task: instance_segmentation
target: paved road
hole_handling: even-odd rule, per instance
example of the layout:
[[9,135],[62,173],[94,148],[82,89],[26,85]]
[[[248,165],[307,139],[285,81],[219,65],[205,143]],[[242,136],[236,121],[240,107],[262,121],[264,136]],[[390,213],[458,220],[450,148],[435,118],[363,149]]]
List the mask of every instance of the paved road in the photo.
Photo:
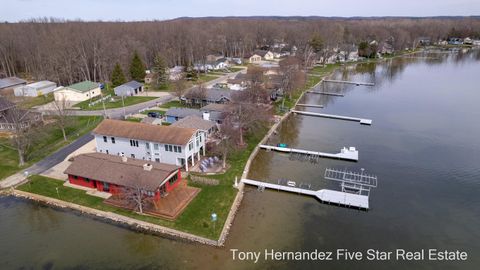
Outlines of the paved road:
[[55,152],[49,156],[38,162],[28,168],[8,177],[0,182],[0,189],[12,187],[18,185],[26,180],[24,173],[26,170],[30,175],[35,174],[40,174],[46,171],[52,167],[56,165],[65,160],[66,157],[90,141],[94,138],[92,134],[88,133],[80,137],[76,140],[70,144],[63,147]]

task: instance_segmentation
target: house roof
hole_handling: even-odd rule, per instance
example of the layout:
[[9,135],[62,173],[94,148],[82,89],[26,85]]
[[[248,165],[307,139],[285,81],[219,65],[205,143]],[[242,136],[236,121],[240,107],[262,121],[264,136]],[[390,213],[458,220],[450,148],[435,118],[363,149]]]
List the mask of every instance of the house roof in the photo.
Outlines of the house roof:
[[8,88],[14,86],[20,85],[22,84],[26,84],[26,81],[22,79],[15,77],[7,77],[9,78],[0,79],[0,89]]
[[165,115],[170,116],[179,117],[181,118],[192,115],[202,116],[202,112],[201,111],[197,109],[185,108],[180,108],[174,107],[169,109],[168,109]]
[[[63,173],[106,182],[127,187],[137,187],[145,189],[149,191],[154,191],[166,181],[169,176],[179,169],[177,166],[155,162],[149,162],[141,160],[131,159],[127,158],[126,162],[122,162],[122,157],[99,153],[89,153],[76,156],[70,166]],[[144,164],[149,164],[153,167],[150,171],[143,169]]]
[[143,84],[137,81],[134,80],[130,81],[122,85],[125,85],[132,88],[133,89],[135,89],[143,86]]
[[16,106],[16,105],[5,98],[0,96],[0,111],[2,111],[10,109]]
[[225,112],[228,108],[228,106],[224,104],[223,104],[212,103],[205,106],[200,109],[202,111],[214,111]]
[[192,128],[206,131],[210,129],[216,125],[214,121],[205,120],[198,116],[194,115],[189,115],[179,120],[172,124],[172,126],[186,128]]
[[109,119],[105,119],[93,131],[94,134],[110,136],[118,136],[118,137],[135,139],[163,143],[179,145],[183,145],[187,144],[196,131],[195,129],[182,128],[167,126],[160,126],[141,123]]
[[161,124],[161,119],[153,117],[146,117],[142,119],[141,122],[142,123],[155,125],[157,124]]
[[263,57],[270,51],[264,50],[258,50],[254,51],[254,54],[256,54],[262,57]]
[[208,88],[206,91],[206,99],[212,101],[216,102],[221,100],[223,98],[227,98],[225,99],[231,100],[231,91],[229,90],[222,89]]
[[25,86],[34,88],[39,89],[51,86],[56,86],[56,84],[57,83],[46,80],[43,80],[45,81],[39,81],[34,83],[28,84]]
[[94,82],[88,81],[89,80],[73,84],[69,86],[68,87],[68,88],[81,92],[86,92],[94,89],[99,87],[99,84]]

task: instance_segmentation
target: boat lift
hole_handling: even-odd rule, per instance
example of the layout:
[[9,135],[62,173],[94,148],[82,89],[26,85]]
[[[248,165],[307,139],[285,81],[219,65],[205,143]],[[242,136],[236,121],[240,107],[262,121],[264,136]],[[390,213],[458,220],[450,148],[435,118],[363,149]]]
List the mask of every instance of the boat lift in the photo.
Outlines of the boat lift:
[[364,173],[364,169],[362,168],[360,173],[345,170],[341,170],[330,168],[326,168],[324,176],[325,179],[339,182],[342,189],[342,192],[355,194],[369,197],[371,189],[377,187],[377,176]]

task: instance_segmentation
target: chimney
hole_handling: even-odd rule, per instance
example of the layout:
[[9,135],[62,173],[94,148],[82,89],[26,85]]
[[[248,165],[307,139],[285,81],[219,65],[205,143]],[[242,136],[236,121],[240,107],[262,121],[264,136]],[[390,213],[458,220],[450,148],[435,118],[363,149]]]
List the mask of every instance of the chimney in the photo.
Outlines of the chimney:
[[210,112],[203,112],[203,119],[206,120],[210,120]]
[[143,165],[143,169],[146,171],[151,171],[153,167],[151,164],[147,163]]

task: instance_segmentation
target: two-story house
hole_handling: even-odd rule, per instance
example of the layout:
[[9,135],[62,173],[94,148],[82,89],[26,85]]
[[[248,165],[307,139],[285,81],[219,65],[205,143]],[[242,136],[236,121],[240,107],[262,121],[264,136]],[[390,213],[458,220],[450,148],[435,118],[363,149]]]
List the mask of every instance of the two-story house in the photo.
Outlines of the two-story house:
[[200,160],[201,155],[205,155],[205,146],[206,136],[205,132],[197,129],[176,127],[172,126],[159,126],[118,120],[106,119],[99,124],[93,131],[95,138],[97,152],[137,159],[182,166],[188,171],[189,166],[193,166]]

